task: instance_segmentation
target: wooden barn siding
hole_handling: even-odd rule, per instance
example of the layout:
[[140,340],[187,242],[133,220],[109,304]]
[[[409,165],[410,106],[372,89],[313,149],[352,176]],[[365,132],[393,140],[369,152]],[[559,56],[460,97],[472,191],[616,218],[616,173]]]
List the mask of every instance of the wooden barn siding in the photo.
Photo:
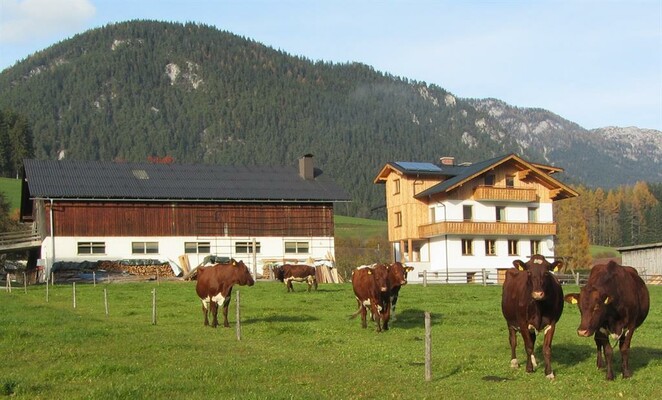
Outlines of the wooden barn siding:
[[[132,203],[70,202],[61,202],[54,205],[54,224],[56,236],[194,236],[202,237],[218,236],[333,236],[334,232],[332,204],[236,204]],[[46,204],[46,214],[50,211]]]
[[638,270],[640,274],[657,275],[662,275],[662,247],[658,247],[656,248],[651,248],[625,251],[621,250],[622,264],[634,267]]

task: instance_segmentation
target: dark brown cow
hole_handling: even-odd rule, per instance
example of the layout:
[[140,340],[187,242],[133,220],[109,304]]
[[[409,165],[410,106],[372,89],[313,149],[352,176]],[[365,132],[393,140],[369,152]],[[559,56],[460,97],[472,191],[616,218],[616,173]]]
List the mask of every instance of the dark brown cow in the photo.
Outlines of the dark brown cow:
[[375,264],[368,266],[362,266],[352,271],[352,282],[353,288],[359,309],[352,316],[352,318],[361,312],[362,325],[363,329],[367,327],[367,313],[369,308],[377,326],[377,331],[388,330],[388,323],[390,316],[390,307],[391,303],[389,286],[390,286],[387,266],[382,264]]
[[223,306],[224,327],[229,327],[228,317],[227,319],[228,308],[231,298],[233,284],[253,286],[254,281],[247,266],[241,261],[237,261],[232,259],[227,263],[218,264],[208,267],[198,267],[197,277],[196,291],[202,302],[202,309],[204,317],[204,325],[209,326],[208,312],[211,312],[213,319],[211,326],[215,328],[218,324],[217,314],[219,304]]
[[550,264],[542,255],[533,255],[527,263],[517,260],[512,263],[517,268],[507,269],[502,295],[502,312],[507,322],[511,352],[511,367],[515,368],[519,367],[516,355],[517,336],[515,332],[520,331],[523,339],[527,356],[526,371],[533,372],[536,366],[535,358],[533,353],[537,332],[544,331],[543,353],[545,364],[545,374],[547,378],[553,379],[554,375],[551,365],[551,347],[556,324],[561,316],[563,308],[563,294],[562,289],[556,278],[551,272],[561,265],[561,261],[556,261]]
[[390,288],[391,310],[390,309],[391,316],[393,321],[395,321],[395,311],[398,299],[401,286],[406,285],[407,283],[407,276],[408,272],[412,271],[413,267],[404,266],[401,262],[395,262],[388,267]]
[[274,275],[279,281],[284,282],[287,288],[287,292],[294,292],[292,282],[306,282],[308,285],[308,293],[314,285],[315,290],[317,290],[318,284],[316,277],[316,268],[311,266],[302,264],[287,264],[274,268]]
[[632,337],[636,328],[643,323],[648,314],[650,302],[648,289],[634,268],[627,266],[621,266],[611,260],[608,264],[597,265],[592,268],[586,285],[581,289],[580,293],[569,294],[565,297],[566,301],[572,304],[578,304],[581,315],[581,321],[577,330],[578,336],[587,337],[593,335],[597,348],[597,368],[604,368],[603,351],[606,362],[606,377],[609,381],[614,379],[613,366],[613,347],[609,339],[614,340],[614,345],[618,342],[622,360],[622,372],[624,379],[633,376],[629,364],[629,352]]

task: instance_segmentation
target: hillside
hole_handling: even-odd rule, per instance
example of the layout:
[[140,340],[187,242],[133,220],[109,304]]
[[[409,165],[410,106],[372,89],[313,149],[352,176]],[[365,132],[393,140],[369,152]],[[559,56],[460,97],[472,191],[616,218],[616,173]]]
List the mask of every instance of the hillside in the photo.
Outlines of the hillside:
[[[398,160],[435,161],[442,156],[454,156],[460,162],[481,160],[514,151],[531,160],[561,166],[569,172],[558,177],[567,182],[599,183],[609,187],[645,179],[662,181],[662,161],[639,155],[638,148],[631,151],[638,158],[629,160],[628,168],[621,168],[605,157],[604,145],[618,150],[619,143],[603,132],[589,132],[548,112],[509,108],[513,120],[524,120],[527,125],[542,127],[550,115],[563,123],[555,128],[521,132],[479,101],[460,98],[437,86],[381,73],[366,65],[314,62],[208,26],[147,21],[131,21],[88,31],[46,49],[0,73],[0,110],[7,109],[27,116],[32,125],[34,158],[59,158],[144,161],[150,156],[172,156],[178,163],[259,164],[293,165],[301,154],[312,153],[318,166],[352,194],[353,203],[340,206],[340,214],[364,217],[382,217],[383,188],[371,182],[385,162]],[[569,148],[564,134],[577,138]]]

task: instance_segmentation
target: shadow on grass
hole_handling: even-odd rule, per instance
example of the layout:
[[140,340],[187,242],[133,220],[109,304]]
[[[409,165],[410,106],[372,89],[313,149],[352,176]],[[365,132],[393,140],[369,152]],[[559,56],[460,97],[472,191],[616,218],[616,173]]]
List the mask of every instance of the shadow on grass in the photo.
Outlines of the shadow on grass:
[[259,318],[250,318],[242,321],[242,323],[247,324],[270,322],[298,323],[310,322],[319,320],[320,319],[309,315],[273,315]]
[[[425,320],[424,311],[416,309],[407,309],[397,312],[395,321],[392,315],[389,325],[394,328],[401,329],[421,328],[425,326]],[[431,314],[431,324],[434,326],[442,323],[443,318],[443,314]]]
[[[589,345],[566,344],[554,345],[552,349],[553,353],[552,362],[567,366],[571,366],[586,362],[590,362],[592,365],[596,365],[597,355],[597,350],[592,338]],[[637,347],[633,346],[630,350],[630,366],[634,374],[638,370],[646,367],[653,362],[662,360],[662,349],[646,347]],[[617,347],[615,348],[613,357],[615,374],[622,373],[621,366],[622,359]]]

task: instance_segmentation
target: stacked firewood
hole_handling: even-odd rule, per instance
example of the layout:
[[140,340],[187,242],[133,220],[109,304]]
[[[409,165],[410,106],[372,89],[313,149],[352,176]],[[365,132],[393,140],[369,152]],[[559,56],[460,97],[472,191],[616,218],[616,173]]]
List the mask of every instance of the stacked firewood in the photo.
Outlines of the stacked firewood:
[[174,273],[171,267],[168,263],[144,265],[140,265],[139,263],[133,264],[129,264],[119,261],[100,261],[98,268],[110,272],[114,272],[127,273],[131,275],[144,276],[154,276],[158,275],[160,277],[173,277]]

